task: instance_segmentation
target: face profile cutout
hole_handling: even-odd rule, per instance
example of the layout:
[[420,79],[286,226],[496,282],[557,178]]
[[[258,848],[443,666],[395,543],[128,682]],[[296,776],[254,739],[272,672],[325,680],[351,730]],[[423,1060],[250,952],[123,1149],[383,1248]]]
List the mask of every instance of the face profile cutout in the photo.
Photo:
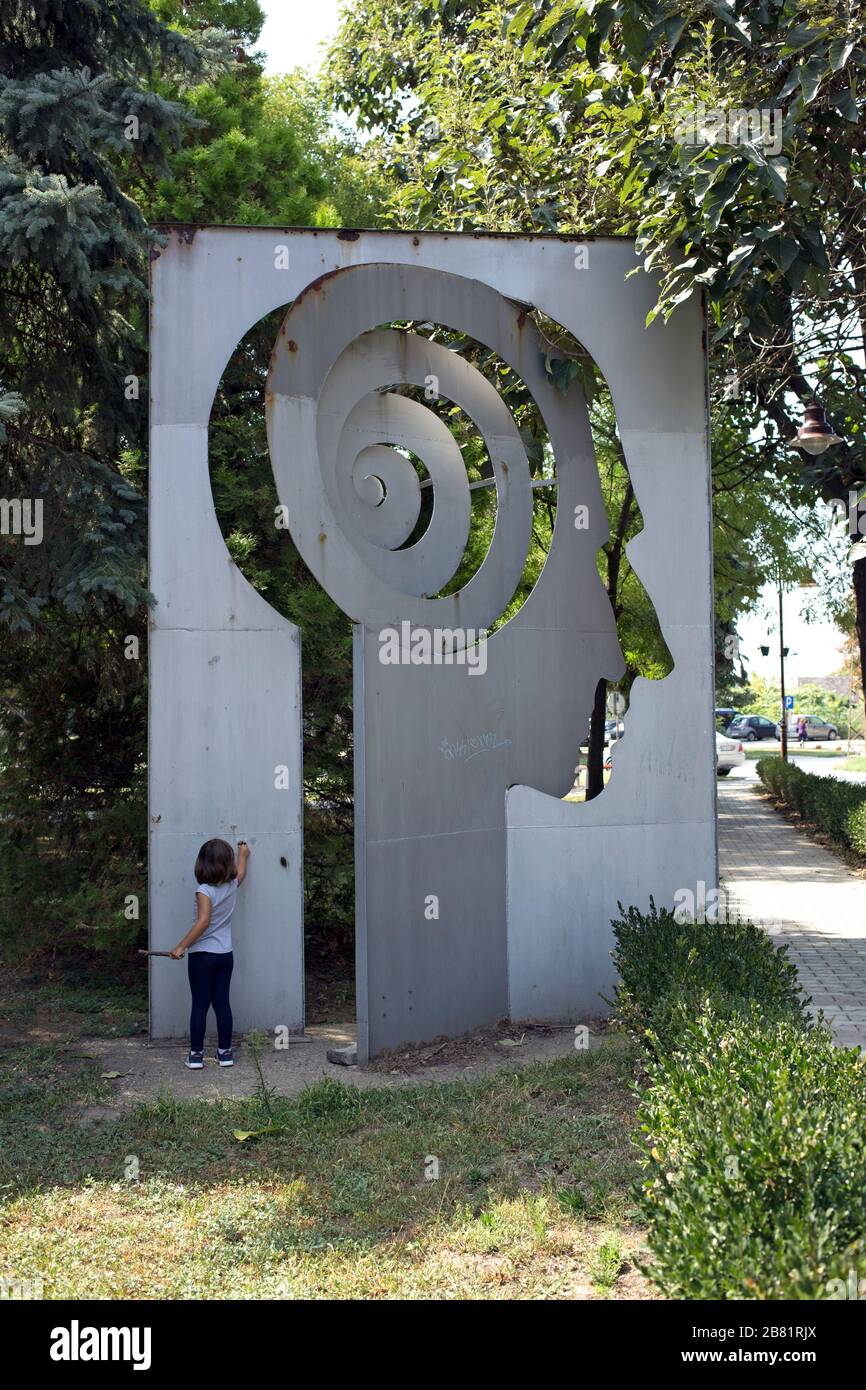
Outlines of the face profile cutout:
[[[557,797],[566,795],[599,680],[617,680],[625,670],[612,611],[595,560],[608,528],[581,384],[561,392],[545,372],[543,344],[526,308],[464,277],[417,268],[373,264],[336,272],[309,288],[291,305],[276,339],[266,391],[269,448],[279,497],[295,544],[313,575],[357,626],[355,727],[363,729],[356,761],[356,843],[364,859],[360,911],[396,949],[382,957],[385,1002],[374,1022],[391,1042],[410,1023],[427,1036],[442,1005],[423,980],[442,980],[456,1029],[483,987],[491,1017],[503,995],[506,900],[506,791],[521,782]],[[533,519],[532,477],[523,439],[503,397],[470,361],[420,333],[383,325],[432,321],[495,352],[528,389],[546,426],[556,477],[557,511],[549,553],[531,594],[502,627],[489,631],[509,606],[524,572]],[[439,415],[421,401],[398,394],[402,386],[421,388],[432,379],[441,399],[460,408],[482,438],[495,480],[496,516],[488,550],[468,582],[449,592],[470,535],[470,487],[461,449]],[[437,932],[427,936],[407,984],[393,964],[415,950],[412,930],[401,926],[417,916],[418,884],[438,907]],[[421,482],[412,458],[420,460],[429,475],[433,500],[427,528],[411,545],[421,507]],[[583,505],[591,523],[579,530],[568,522]],[[394,1006],[412,990],[411,1019]],[[497,963],[479,982],[478,956]],[[400,650],[386,659],[386,639]]]

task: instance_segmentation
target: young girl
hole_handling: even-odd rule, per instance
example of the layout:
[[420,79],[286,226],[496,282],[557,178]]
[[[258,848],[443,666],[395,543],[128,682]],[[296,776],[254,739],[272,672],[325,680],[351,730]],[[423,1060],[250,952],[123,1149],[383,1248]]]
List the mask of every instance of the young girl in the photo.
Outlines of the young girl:
[[188,972],[192,998],[190,1025],[190,1048],[185,1065],[191,1069],[202,1069],[205,1028],[209,1007],[213,1007],[217,1022],[218,1044],[216,1059],[221,1067],[232,1066],[232,1016],[229,993],[233,964],[231,921],[235,907],[238,887],[244,880],[250,851],[245,841],[239,841],[237,869],[232,846],[220,839],[211,839],[201,846],[195,866],[197,916],[192,928],[169,954],[178,961],[188,951]]

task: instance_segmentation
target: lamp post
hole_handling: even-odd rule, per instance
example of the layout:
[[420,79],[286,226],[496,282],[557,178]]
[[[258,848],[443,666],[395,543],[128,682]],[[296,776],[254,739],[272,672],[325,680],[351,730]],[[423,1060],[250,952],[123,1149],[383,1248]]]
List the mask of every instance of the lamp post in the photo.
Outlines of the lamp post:
[[832,445],[842,442],[841,438],[834,433],[826,421],[825,410],[813,395],[812,401],[805,407],[804,421],[793,438],[788,441],[791,446],[799,448],[814,456],[821,455]]
[[[787,761],[788,753],[787,720],[785,677],[785,660],[789,653],[789,649],[784,644],[783,588],[780,578],[778,585],[780,674],[780,692],[781,714],[780,729],[781,757],[783,761]],[[761,645],[759,649],[764,656],[770,656],[770,645]]]
[[[824,408],[813,393],[811,401],[805,408],[803,424],[799,427],[795,436],[788,441],[790,446],[798,448],[813,456],[820,456],[833,445],[843,442],[842,438],[834,433],[827,421]],[[783,760],[787,761],[787,713],[785,707],[784,663],[782,589],[779,585],[779,617],[781,661],[781,684],[782,720],[781,755]]]
[[783,761],[787,761],[788,744],[788,727],[785,684],[785,658],[787,651],[784,645],[783,607],[783,591],[780,583],[778,592],[779,608],[780,673],[781,709],[782,713],[781,724],[781,757]]

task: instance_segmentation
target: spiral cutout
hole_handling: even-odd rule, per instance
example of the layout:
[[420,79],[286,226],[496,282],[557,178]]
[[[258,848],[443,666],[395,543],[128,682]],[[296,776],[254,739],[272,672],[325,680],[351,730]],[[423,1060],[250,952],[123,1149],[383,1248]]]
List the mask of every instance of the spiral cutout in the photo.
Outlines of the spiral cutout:
[[[311,571],[339,606],[355,620],[379,626],[407,619],[420,626],[489,628],[507,607],[523,574],[531,533],[532,493],[529,463],[515,421],[491,382],[459,355],[419,335],[374,325],[399,321],[435,321],[491,346],[526,383],[542,410],[557,460],[587,446],[585,419],[549,386],[535,329],[520,307],[481,283],[411,266],[363,265],[336,272],[307,289],[288,311],[273,353],[266,397],[269,443],[279,498],[287,507],[292,537]],[[465,464],[454,437],[433,409],[388,389],[405,383],[428,390],[432,381],[436,395],[459,406],[478,428],[491,461],[497,492],[496,520],[488,552],[476,573],[458,593],[436,598],[457,573],[469,538],[471,499]],[[408,546],[421,511],[421,486],[415,467],[400,448],[422,460],[433,486],[433,511],[423,536]]]

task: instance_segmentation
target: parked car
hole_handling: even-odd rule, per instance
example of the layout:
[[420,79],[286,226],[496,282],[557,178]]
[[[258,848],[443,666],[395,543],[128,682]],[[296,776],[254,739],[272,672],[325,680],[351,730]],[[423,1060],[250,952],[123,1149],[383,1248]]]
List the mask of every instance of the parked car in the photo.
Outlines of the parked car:
[[[836,726],[825,721],[815,716],[804,716],[806,725],[806,740],[835,740],[839,736]],[[792,741],[798,739],[798,723],[800,716],[789,717],[787,728],[788,740]],[[781,722],[776,727],[776,737],[781,738]]]
[[624,736],[624,722],[621,720],[605,720],[604,746],[608,746],[611,742],[617,741]]
[[741,765],[746,761],[742,743],[716,732],[716,741],[717,775],[723,777],[728,775],[733,768]]
[[715,721],[717,726],[722,732],[726,732],[730,724],[734,719],[739,717],[739,711],[732,708],[715,708]]
[[730,738],[749,742],[766,739],[773,739],[779,737],[776,723],[767,717],[759,715],[738,715],[724,731]]

